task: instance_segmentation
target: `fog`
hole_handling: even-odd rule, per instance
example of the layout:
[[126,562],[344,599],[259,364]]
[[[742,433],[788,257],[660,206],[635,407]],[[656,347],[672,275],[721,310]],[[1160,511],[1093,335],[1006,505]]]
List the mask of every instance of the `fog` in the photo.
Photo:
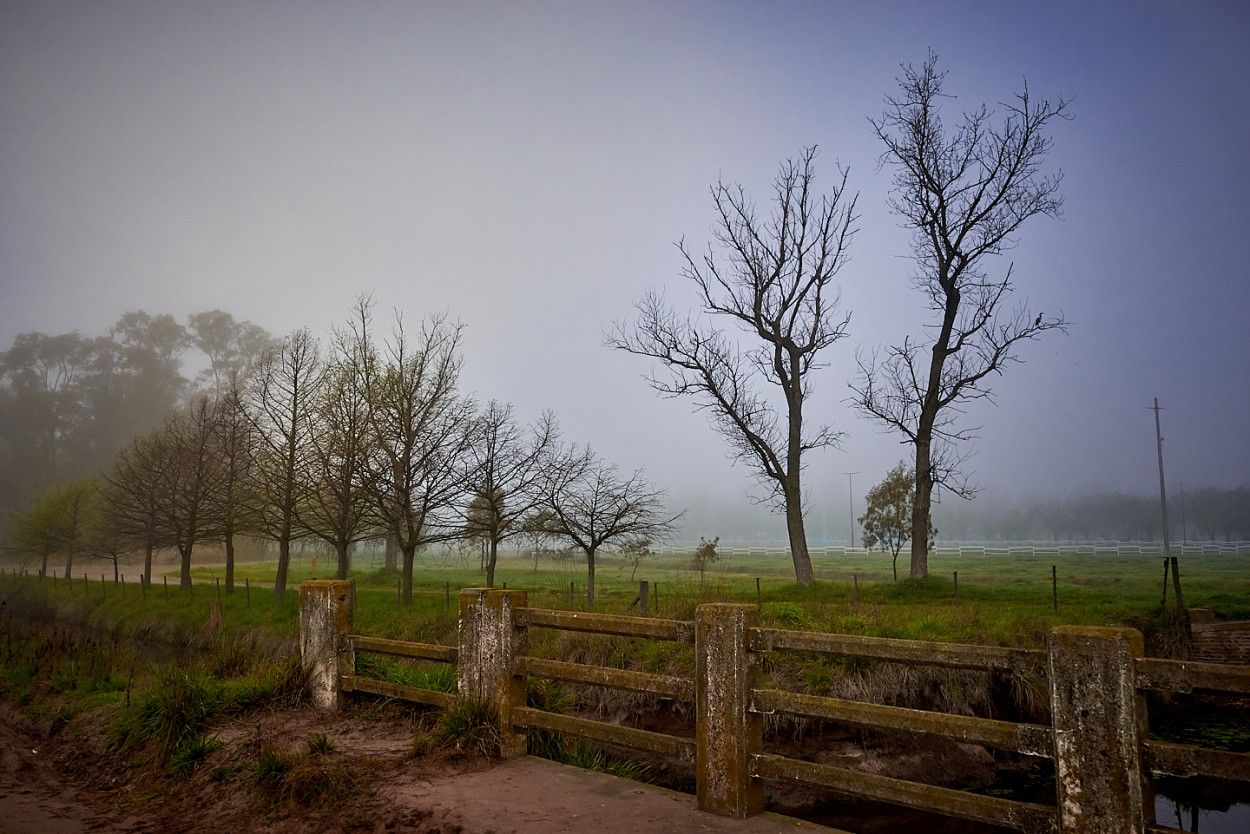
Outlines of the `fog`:
[[829,350],[807,416],[846,432],[841,450],[813,454],[807,466],[810,537],[842,538],[867,489],[909,450],[848,408],[856,354],[923,329],[923,298],[911,288],[907,238],[885,203],[890,181],[867,118],[879,117],[902,63],[921,63],[931,47],[948,73],[949,112],[1007,100],[1027,82],[1033,95],[1072,97],[1071,121],[1057,125],[1049,165],[1065,174],[1063,219],[1034,219],[995,271],[1014,263],[1019,301],[1070,320],[1069,335],[1051,334],[1022,348],[1023,362],[990,381],[997,404],[979,403],[960,419],[980,428],[969,465],[987,508],[1102,490],[1144,494],[1158,487],[1152,398],[1161,402],[1169,483],[1228,488],[1249,482],[1250,282],[1243,251],[1250,175],[1244,144],[1250,133],[1250,13],[1238,2],[1055,3],[1007,8],[997,3],[375,3],[6,2],[0,6],[0,350],[23,331],[102,333],[128,309],[185,316],[218,307],[280,335],[305,325],[322,334],[345,319],[356,296],[372,293],[381,325],[396,308],[411,322],[437,311],[465,323],[465,390],[515,404],[519,417],[554,409],[566,434],[628,470],[642,466],[686,513],[684,536],[784,537],[784,522],[753,503],[749,471],[729,465],[724,445],[688,401],[659,399],[645,383],[646,361],[603,348],[603,333],[652,287],[680,309],[695,305],[674,241],[704,248],[714,223],[710,184],[740,181],[764,209],[778,164],[817,144],[819,185],[847,165],[860,216],[850,264],[839,275],[852,335]]

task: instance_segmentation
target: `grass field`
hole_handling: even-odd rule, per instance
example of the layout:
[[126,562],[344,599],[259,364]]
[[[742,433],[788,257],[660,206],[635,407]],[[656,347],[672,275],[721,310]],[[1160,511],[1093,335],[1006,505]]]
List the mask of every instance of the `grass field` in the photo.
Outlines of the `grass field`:
[[[597,573],[597,611],[635,614],[640,579],[651,583],[651,615],[689,620],[701,601],[758,602],[765,624],[879,636],[1026,646],[1039,645],[1049,627],[1058,624],[1133,625],[1146,630],[1159,613],[1163,587],[1162,555],[1119,556],[1067,553],[1061,555],[961,556],[940,552],[932,555],[928,580],[893,582],[888,555],[852,551],[814,557],[816,583],[805,589],[795,584],[788,557],[758,554],[725,556],[700,576],[685,555],[657,555],[644,560],[631,580],[632,567],[617,557],[601,555]],[[256,630],[291,639],[297,632],[297,586],[304,579],[333,577],[333,563],[304,556],[292,561],[288,598],[276,601],[270,589],[275,567],[273,560],[238,564],[233,596],[218,587],[225,567],[210,564],[193,570],[196,586],[191,594],[157,583],[142,595],[132,573],[124,590],[113,582],[76,580],[71,591],[62,580],[42,584],[57,599],[85,604],[75,618],[103,622],[160,623],[161,631],[175,628],[177,641],[200,629]],[[459,591],[484,582],[475,556],[421,555],[414,573],[414,605],[401,610],[397,599],[398,573],[374,567],[381,560],[365,555],[353,571],[358,597],[357,629],[380,636],[450,641],[454,633]],[[527,591],[532,606],[582,609],[585,604],[585,564],[577,555],[538,558],[504,552],[497,568],[496,585]],[[1181,572],[1187,606],[1211,608],[1224,619],[1250,619],[1250,556],[1208,555],[1183,558]],[[900,572],[906,574],[906,554],[900,557]]]

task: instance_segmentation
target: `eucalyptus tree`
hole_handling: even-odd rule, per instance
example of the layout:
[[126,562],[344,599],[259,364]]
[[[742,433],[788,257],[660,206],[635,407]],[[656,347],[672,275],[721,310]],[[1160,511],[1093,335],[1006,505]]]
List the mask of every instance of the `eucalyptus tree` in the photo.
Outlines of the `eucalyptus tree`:
[[[854,231],[856,197],[847,194],[845,170],[824,195],[815,189],[814,147],[783,164],[774,184],[774,208],[770,218],[761,218],[743,188],[719,183],[711,189],[717,220],[715,239],[723,254],[718,258],[713,248],[698,257],[682,241],[678,245],[685,264],[681,275],[696,286],[705,319],[683,316],[652,291],[636,306],[638,317],[633,327],[618,323],[607,345],[660,362],[665,372],[646,377],[661,395],[691,397],[728,444],[733,458],[747,466],[765,490],[764,501],[785,516],[796,580],[805,586],[813,580],[803,515],[802,472],[806,453],[838,444],[841,435],[827,426],[805,427],[804,407],[812,391],[812,372],[824,365],[824,350],[846,336],[850,316],[840,311],[835,277],[846,261]],[[713,317],[731,323],[748,341],[746,346],[710,322]]]
[[527,532],[527,523],[543,505],[545,497],[544,486],[556,461],[559,432],[554,414],[546,411],[538,421],[527,427],[517,424],[511,406],[492,400],[470,425],[470,436],[462,462],[462,487],[472,498],[466,518],[466,529],[486,546],[486,586],[493,587],[500,543]]
[[[882,481],[870,489],[866,497],[866,511],[857,521],[863,529],[863,545],[866,550],[878,549],[891,554],[894,581],[898,579],[897,560],[903,547],[911,538],[915,479],[914,470],[904,462],[900,462],[886,474]],[[928,537],[931,546],[936,534],[930,521]]]
[[425,320],[417,334],[410,336],[397,312],[391,334],[380,349],[373,348],[364,319],[358,337],[363,346],[362,383],[369,394],[370,452],[366,476],[373,507],[381,526],[395,541],[402,557],[402,604],[411,605],[413,570],[417,550],[432,543],[449,540],[460,534],[461,528],[453,521],[457,503],[464,494],[461,457],[469,444],[474,405],[457,392],[462,361],[460,342],[463,327],[438,314]]
[[247,373],[273,344],[273,339],[266,330],[250,322],[237,320],[228,312],[216,309],[189,315],[187,321],[189,341],[209,360],[209,366],[197,375],[196,381],[201,389],[219,395],[227,391],[232,381]]
[[550,469],[544,483],[545,496],[541,513],[546,532],[555,537],[565,539],[585,555],[587,567],[587,606],[593,608],[595,601],[595,574],[597,553],[606,545],[613,544],[624,547],[642,540],[659,541],[669,537],[680,514],[669,515],[666,510],[667,494],[647,480],[640,469],[627,476],[621,475],[617,466],[601,461],[587,448],[564,450]]
[[313,417],[314,404],[319,396],[323,378],[319,343],[305,327],[295,331],[264,354],[257,366],[255,376],[247,398],[247,409],[256,437],[255,476],[256,524],[260,534],[278,543],[278,560],[274,592],[280,598],[285,594],[290,562],[292,541],[306,534],[298,522],[298,512],[305,495],[306,474],[303,454],[308,448],[315,425]]
[[993,398],[984,381],[1018,360],[1021,343],[1067,326],[1063,316],[1034,315],[1025,304],[1006,306],[1014,285],[1013,264],[992,277],[991,260],[1013,246],[1021,226],[1034,216],[1058,216],[1062,203],[1059,191],[1062,174],[1044,174],[1043,163],[1053,144],[1046,132],[1055,120],[1066,118],[1067,101],[1032,98],[1026,86],[998,122],[984,104],[948,128],[941,117],[946,73],[937,70],[937,56],[931,53],[922,67],[905,66],[898,96],[886,97],[886,112],[872,127],[885,147],[881,162],[895,169],[890,207],[912,234],[911,247],[916,269],[911,278],[933,318],[919,337],[907,336],[884,352],[859,358],[859,378],[852,385],[858,410],[899,434],[915,449],[915,498],[912,519],[910,576],[927,576],[929,528],[933,490],[939,484],[966,498],[973,492],[960,471],[963,455],[958,446],[972,438],[975,428],[955,424],[966,403]]

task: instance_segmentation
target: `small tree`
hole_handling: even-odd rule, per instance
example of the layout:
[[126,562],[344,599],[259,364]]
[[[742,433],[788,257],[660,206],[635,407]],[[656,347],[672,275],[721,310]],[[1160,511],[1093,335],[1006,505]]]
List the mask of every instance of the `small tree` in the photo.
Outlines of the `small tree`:
[[584,553],[588,569],[587,604],[592,609],[594,605],[596,556],[602,546],[611,542],[629,542],[643,538],[658,539],[668,536],[680,515],[668,516],[665,510],[666,493],[648,482],[640,469],[627,477],[621,477],[616,466],[599,461],[589,449],[575,450],[561,457],[547,479],[545,492],[548,532],[568,541]]
[[643,560],[653,555],[651,547],[652,541],[648,538],[640,538],[621,545],[618,551],[625,562],[631,566],[631,583],[635,580],[637,570]]
[[707,540],[701,537],[699,546],[695,550],[692,557],[692,565],[699,571],[701,586],[704,581],[705,570],[709,564],[719,561],[717,549],[719,538],[718,536],[711,540]]
[[[862,541],[866,550],[876,548],[891,554],[894,580],[897,581],[897,559],[904,545],[910,541],[912,532],[912,518],[915,490],[915,470],[901,461],[885,477],[882,481],[868,492],[866,497],[867,507],[865,514],[857,520],[863,529]],[[937,531],[933,529],[930,517],[927,546],[931,546]]]

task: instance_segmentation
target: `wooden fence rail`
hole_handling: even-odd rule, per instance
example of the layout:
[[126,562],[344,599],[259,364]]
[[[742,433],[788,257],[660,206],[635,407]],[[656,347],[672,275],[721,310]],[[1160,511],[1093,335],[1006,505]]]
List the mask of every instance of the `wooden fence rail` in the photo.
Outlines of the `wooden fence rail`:
[[[694,622],[528,608],[526,592],[470,588],[461,592],[458,647],[378,639],[352,634],[354,587],[350,581],[311,581],[301,586],[301,650],[318,705],[337,709],[345,692],[365,692],[448,708],[459,698],[486,699],[496,707],[505,756],[524,754],[527,728],[544,729],[647,751],[695,764],[698,807],[724,816],[745,817],[763,810],[763,785],[769,780],[794,780],[839,792],[1030,832],[1077,834],[1173,831],[1155,824],[1150,774],[1213,777],[1250,782],[1250,755],[1216,751],[1148,739],[1144,698],[1148,690],[1185,693],[1198,690],[1250,696],[1250,667],[1143,658],[1141,634],[1129,629],[1064,626],[1051,629],[1045,651],[969,646],[760,628],[756,606],[719,603],[699,606]],[[990,797],[774,755],[763,749],[763,718],[783,713],[885,731],[924,733],[1055,761],[1056,799],[1053,805]],[[887,706],[764,688],[759,674],[770,653],[800,652],[1031,676],[1049,692],[1051,724],[1019,723]],[[634,691],[693,703],[696,718],[694,739],[539,710],[524,704],[527,676]],[[695,672],[693,679],[539,658],[527,655],[528,631],[535,627],[694,643]],[[355,673],[356,650],[456,664],[456,695],[366,678]]]

